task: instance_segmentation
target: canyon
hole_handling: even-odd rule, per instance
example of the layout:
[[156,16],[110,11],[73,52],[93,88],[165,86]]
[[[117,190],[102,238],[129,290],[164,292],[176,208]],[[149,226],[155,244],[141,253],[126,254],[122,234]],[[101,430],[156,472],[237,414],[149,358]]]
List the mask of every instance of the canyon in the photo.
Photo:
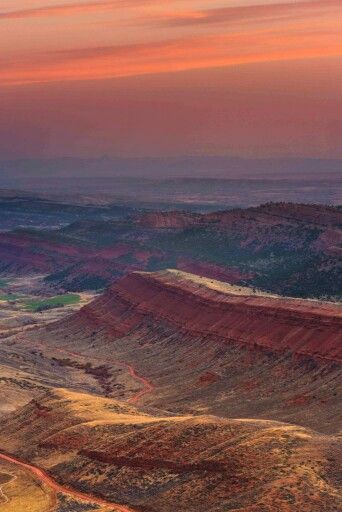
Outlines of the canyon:
[[[114,219],[97,218],[80,218],[56,229],[12,231],[0,234],[3,300],[0,304],[0,458],[0,508],[7,512],[26,510],[30,512],[172,512],[179,509],[191,512],[298,512],[336,512],[341,504],[338,472],[341,455],[340,435],[342,416],[340,404],[342,311],[338,296],[340,212],[338,208],[283,203],[222,212],[146,211],[124,212]],[[72,299],[65,291],[83,288],[76,301],[64,306],[58,301]],[[310,293],[295,293],[318,273]],[[44,306],[28,310],[27,305],[39,303]],[[334,279],[335,291],[326,296]],[[301,267],[289,265],[301,261]]]
[[0,345],[1,387],[9,397],[11,409],[0,416],[0,470],[13,477],[2,485],[3,495],[11,505],[19,502],[23,487],[40,480],[43,487],[31,492],[34,497],[40,491],[40,512],[54,510],[91,510],[99,506],[101,511],[170,512],[180,506],[188,511],[267,510],[316,512],[337,510],[340,502],[337,480],[340,445],[337,433],[341,425],[337,395],[341,385],[341,361],[340,336],[342,319],[340,306],[333,303],[281,297],[176,270],[155,272],[133,272],[112,286],[106,292],[75,311],[18,333],[4,335]]
[[[337,394],[341,385],[341,361],[340,336],[342,319],[340,306],[333,303],[285,298],[175,270],[154,273],[134,272],[113,285],[103,294],[71,314],[22,333],[5,337],[1,344],[0,359],[17,377],[10,382],[11,391],[21,397],[21,402],[11,413],[0,416],[0,463],[6,463],[7,472],[24,472],[26,479],[32,474],[42,482],[47,493],[56,494],[55,511],[64,510],[61,503],[78,504],[76,510],[91,510],[98,505],[101,511],[170,512],[179,506],[188,511],[243,510],[249,512],[264,510],[318,512],[322,510],[335,512],[340,502],[337,479],[340,444],[338,434],[341,424]],[[2,486],[5,493],[9,483]]]

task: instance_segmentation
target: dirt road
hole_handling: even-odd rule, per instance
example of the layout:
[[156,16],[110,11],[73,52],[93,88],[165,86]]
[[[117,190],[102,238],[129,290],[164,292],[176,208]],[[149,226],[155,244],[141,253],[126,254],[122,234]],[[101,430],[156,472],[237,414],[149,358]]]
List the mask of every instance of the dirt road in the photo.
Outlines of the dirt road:
[[0,453],[0,459],[9,463],[14,464],[28,471],[36,477],[40,481],[45,484],[57,493],[63,493],[71,498],[79,500],[89,504],[94,504],[103,506],[109,509],[107,511],[128,512],[134,512],[133,509],[123,505],[112,503],[92,495],[86,494],[59,484],[44,471],[35,466],[19,460],[12,456]]

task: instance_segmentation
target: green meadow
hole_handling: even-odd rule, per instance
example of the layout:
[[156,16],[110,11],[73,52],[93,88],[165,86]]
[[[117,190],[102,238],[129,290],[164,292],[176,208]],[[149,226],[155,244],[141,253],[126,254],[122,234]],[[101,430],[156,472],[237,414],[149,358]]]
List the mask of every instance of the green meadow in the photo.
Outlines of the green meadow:
[[43,299],[28,299],[24,301],[25,308],[31,311],[35,311],[45,307],[51,307],[51,308],[55,307],[71,305],[79,303],[81,299],[80,295],[74,294],[63,294],[65,295],[60,295]]

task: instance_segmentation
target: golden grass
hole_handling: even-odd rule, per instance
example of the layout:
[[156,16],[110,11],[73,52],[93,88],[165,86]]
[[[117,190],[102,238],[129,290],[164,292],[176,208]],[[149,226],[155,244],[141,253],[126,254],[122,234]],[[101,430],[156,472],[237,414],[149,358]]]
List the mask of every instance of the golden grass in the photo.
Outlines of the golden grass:
[[14,465],[0,462],[0,468],[1,472],[11,475],[12,479],[7,483],[1,485],[2,492],[0,504],[0,508],[1,512],[50,512],[55,509],[56,501],[55,493],[46,486],[37,480],[27,472],[18,468]]
[[171,279],[174,278],[180,281],[187,281],[199,287],[216,291],[225,294],[230,295],[252,297],[250,296],[259,297],[266,297],[276,299],[285,299],[289,301],[298,301],[298,300],[321,305],[335,305],[340,306],[339,302],[328,301],[312,298],[308,298],[304,299],[274,294],[255,288],[237,285],[233,285],[229,283],[205,277],[171,268],[156,272],[145,272],[139,271],[138,273],[144,274],[159,275],[169,276]]
[[249,287],[238,286],[223,282],[213,279],[204,277],[175,269],[168,269],[161,272],[177,278],[181,280],[189,281],[201,287],[207,288],[216,291],[227,294],[239,295],[244,296],[264,296],[268,297],[279,298],[279,296],[277,295],[261,291],[262,290],[253,289]]
[[88,393],[81,393],[62,388],[57,388],[53,393],[63,400],[67,400],[67,406],[72,415],[83,419],[82,423],[90,427],[107,424],[120,424],[153,423],[167,421],[173,422],[189,420],[194,416],[178,416],[156,417],[143,413],[134,407],[113,399],[101,397],[96,395],[92,395]]

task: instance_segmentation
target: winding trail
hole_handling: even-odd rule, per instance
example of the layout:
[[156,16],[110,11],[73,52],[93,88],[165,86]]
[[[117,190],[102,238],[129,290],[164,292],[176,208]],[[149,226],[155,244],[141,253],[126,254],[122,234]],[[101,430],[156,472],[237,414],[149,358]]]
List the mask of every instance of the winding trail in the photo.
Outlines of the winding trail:
[[145,395],[150,393],[154,391],[155,387],[151,381],[143,376],[139,375],[136,370],[132,365],[125,363],[124,363],[128,370],[131,376],[138,381],[143,384],[143,388],[133,396],[126,401],[129,403],[136,403]]
[[[57,493],[60,492],[72,498],[91,504],[101,505],[113,511],[124,512],[136,512],[127,506],[109,502],[105,500],[89,494],[80,492],[72,488],[61,485],[57,482],[43,470],[35,466],[22,461],[12,456],[0,452],[0,459],[28,470],[32,474],[40,481],[45,484]],[[126,362],[111,359],[108,363],[126,367],[130,375],[144,387],[126,401],[129,403],[136,403],[144,396],[152,392],[155,388],[151,381],[145,377],[139,375],[134,366]],[[88,357],[94,360],[104,363],[103,359],[93,356],[88,356],[84,354],[70,351],[61,348],[53,347],[55,351],[71,356],[84,358]],[[42,349],[52,348],[41,342],[37,342],[38,347]]]
[[[129,374],[137,381],[142,385],[142,389],[138,391],[135,395],[127,399],[127,403],[136,403],[144,396],[154,391],[155,387],[151,381],[145,377],[140,375],[134,367],[134,366],[127,362],[114,359],[109,360],[105,361],[104,358],[100,358],[93,355],[89,355],[67,350],[59,347],[53,347],[53,350],[68,356],[79,357],[83,359],[89,359],[97,361],[102,364],[112,364],[118,366],[122,366],[127,368]],[[52,348],[41,342],[36,342],[36,345],[41,349]]]
[[[2,502],[3,505],[5,502],[5,504],[9,502],[9,498],[8,497],[4,492],[2,486],[0,486],[0,499],[4,500],[1,502],[0,503],[0,507]],[[1,455],[0,457],[1,459]]]

